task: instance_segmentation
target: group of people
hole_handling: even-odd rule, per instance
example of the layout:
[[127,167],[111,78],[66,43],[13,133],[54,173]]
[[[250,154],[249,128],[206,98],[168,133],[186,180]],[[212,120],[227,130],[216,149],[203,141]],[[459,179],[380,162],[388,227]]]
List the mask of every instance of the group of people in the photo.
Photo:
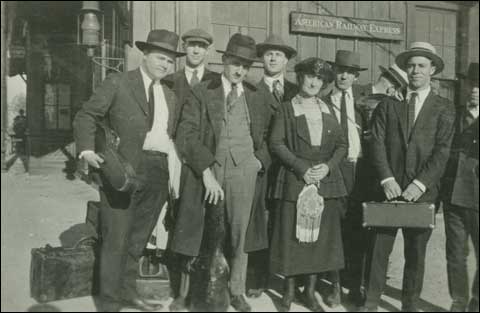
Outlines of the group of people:
[[[258,45],[252,37],[238,33],[232,36],[222,53],[223,73],[214,73],[204,66],[214,38],[202,29],[192,29],[181,35],[184,53],[177,50],[179,36],[167,30],[151,30],[146,42],[137,41],[136,45],[143,53],[142,63],[137,70],[110,75],[75,117],[74,131],[79,157],[98,169],[103,161],[95,151],[96,122],[105,121],[120,136],[118,150],[135,170],[139,184],[127,193],[115,190],[99,172],[102,244],[100,258],[100,310],[115,311],[126,305],[151,312],[161,307],[140,298],[135,287],[137,263],[167,201],[171,215],[168,250],[182,260],[180,285],[175,288],[175,299],[169,308],[174,311],[186,309],[190,286],[191,262],[201,253],[203,236],[209,227],[205,218],[214,207],[222,209],[226,231],[225,251],[230,269],[229,289],[231,305],[238,311],[252,311],[245,295],[256,298],[267,288],[269,274],[281,275],[286,283],[281,305],[288,311],[297,294],[297,288],[303,284],[303,303],[313,311],[323,311],[315,295],[320,272],[331,285],[331,291],[325,298],[328,306],[340,305],[343,287],[349,288],[349,298],[364,311],[376,311],[386,282],[388,262],[398,228],[362,228],[362,202],[391,200],[437,203],[442,199],[446,225],[449,289],[453,299],[452,310],[478,310],[478,63],[472,64],[465,78],[468,86],[467,105],[455,106],[431,90],[431,77],[443,71],[444,62],[430,43],[416,42],[396,57],[396,66],[380,67],[381,75],[373,85],[357,86],[356,82],[363,68],[358,52],[337,50],[334,62],[311,56],[294,65],[296,84],[285,78],[287,64],[298,52],[274,34]],[[423,284],[426,248],[432,229],[403,228],[405,262],[402,292],[402,310],[416,312]],[[470,300],[466,267],[466,245],[469,237],[473,239],[477,260],[477,272]],[[264,77],[257,83],[246,82],[246,77],[254,61],[264,64]],[[254,289],[246,290],[247,267],[255,273]],[[186,56],[185,67],[171,74],[176,58]]]

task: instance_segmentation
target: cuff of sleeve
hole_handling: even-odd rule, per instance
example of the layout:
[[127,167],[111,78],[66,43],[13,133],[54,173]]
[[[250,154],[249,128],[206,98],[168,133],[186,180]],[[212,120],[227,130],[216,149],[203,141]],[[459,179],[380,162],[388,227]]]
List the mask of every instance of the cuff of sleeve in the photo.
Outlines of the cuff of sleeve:
[[413,182],[424,194],[426,190],[426,186],[423,183],[416,179],[414,179]]
[[389,177],[384,179],[383,179],[380,184],[383,186],[386,182],[393,180],[395,180],[395,178],[393,177]]
[[82,159],[84,155],[90,153],[94,153],[94,151],[92,150],[85,150],[80,153],[78,158],[81,159]]

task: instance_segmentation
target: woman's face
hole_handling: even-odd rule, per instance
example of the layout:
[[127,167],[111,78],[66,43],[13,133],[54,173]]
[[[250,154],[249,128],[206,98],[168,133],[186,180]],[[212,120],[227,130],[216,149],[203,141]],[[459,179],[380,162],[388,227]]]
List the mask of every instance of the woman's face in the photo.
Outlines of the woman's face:
[[309,97],[315,96],[319,93],[323,85],[323,80],[314,75],[310,74],[304,74],[303,77],[303,82],[301,87],[301,91],[307,96],[311,96]]

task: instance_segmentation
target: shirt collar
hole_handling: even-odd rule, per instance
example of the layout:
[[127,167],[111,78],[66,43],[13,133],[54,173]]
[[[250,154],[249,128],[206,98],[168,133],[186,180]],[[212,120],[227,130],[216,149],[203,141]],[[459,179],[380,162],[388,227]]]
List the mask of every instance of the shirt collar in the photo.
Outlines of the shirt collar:
[[418,94],[418,103],[423,103],[430,92],[431,91],[431,87],[429,85],[427,88],[420,90],[411,90],[410,87],[407,87],[407,91],[406,100],[409,101],[412,93],[414,93],[414,92]]
[[[232,89],[232,85],[230,81],[222,74],[221,76],[222,84],[225,96],[227,96],[230,92]],[[237,96],[240,96],[243,92],[243,85],[244,84],[240,83],[238,84],[237,85]]]
[[264,80],[267,85],[272,92],[273,89],[273,85],[274,81],[279,80],[282,87],[284,86],[284,76],[282,73],[280,76],[275,78],[270,76],[264,76]]
[[199,79],[200,81],[203,76],[205,69],[205,65],[203,64],[195,68],[190,67],[186,65],[185,66],[185,73],[190,73],[188,74],[193,75],[193,73],[196,69],[197,71],[197,76]]
[[[341,97],[342,91],[335,86],[332,93],[332,97],[339,98]],[[346,91],[349,97],[353,99],[353,94],[352,87],[349,87]]]

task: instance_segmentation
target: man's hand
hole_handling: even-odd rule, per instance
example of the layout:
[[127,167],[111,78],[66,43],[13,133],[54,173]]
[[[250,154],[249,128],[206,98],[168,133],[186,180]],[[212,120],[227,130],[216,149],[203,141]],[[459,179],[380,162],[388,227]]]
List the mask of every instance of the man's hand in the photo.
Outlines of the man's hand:
[[99,155],[92,151],[88,151],[83,153],[82,157],[88,164],[89,165],[95,168],[100,168],[100,164],[104,162],[104,161]]
[[224,193],[221,187],[215,178],[210,168],[206,168],[208,169],[205,169],[202,176],[203,176],[203,181],[206,191],[204,201],[205,199],[208,203],[216,205],[219,200],[222,201],[224,200]]
[[392,179],[383,183],[382,186],[384,190],[384,192],[388,200],[391,200],[398,197],[402,195],[402,191],[396,180]]
[[405,200],[413,202],[417,201],[421,196],[422,196],[423,192],[415,183],[410,183],[402,194],[402,196]]

